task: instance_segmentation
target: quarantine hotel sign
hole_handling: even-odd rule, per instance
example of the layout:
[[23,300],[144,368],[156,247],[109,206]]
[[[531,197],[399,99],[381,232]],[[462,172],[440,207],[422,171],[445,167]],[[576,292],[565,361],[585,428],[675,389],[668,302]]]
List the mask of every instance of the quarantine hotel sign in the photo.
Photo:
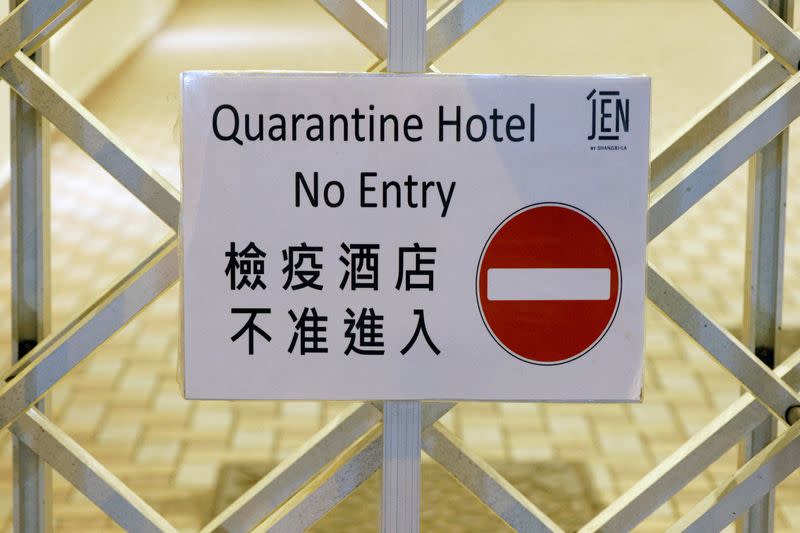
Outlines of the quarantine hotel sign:
[[188,72],[182,77],[183,195],[181,222],[183,322],[182,379],[187,399],[363,399],[583,401],[639,401],[642,377],[650,81],[643,77],[557,77]]

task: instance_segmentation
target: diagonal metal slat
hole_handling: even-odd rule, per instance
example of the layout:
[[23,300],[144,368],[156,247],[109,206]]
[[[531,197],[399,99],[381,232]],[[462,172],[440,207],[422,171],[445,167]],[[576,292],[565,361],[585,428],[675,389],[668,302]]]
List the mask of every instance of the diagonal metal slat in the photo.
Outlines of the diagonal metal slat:
[[725,11],[763,47],[770,53],[792,74],[796,73],[800,67],[800,39],[786,22],[771,9],[759,0],[714,0]]
[[76,0],[28,0],[11,11],[0,23],[0,64],[4,64],[31,41],[55,19],[73,5]]
[[370,404],[354,404],[323,428],[294,453],[258,482],[203,528],[202,532],[218,532],[249,531],[256,526],[313,478],[316,474],[353,444],[381,420],[381,413]]
[[687,123],[686,127],[682,130],[652,159],[650,167],[650,190],[653,191],[688,162],[729,127],[751,110],[773,92],[785,81],[789,74],[772,56],[765,56],[760,60],[740,79],[730,87],[708,107]]
[[441,57],[445,52],[451,48],[501,4],[503,0],[462,0],[457,2],[452,2],[439,12],[434,13],[428,21],[426,51],[427,65],[431,64]]
[[68,7],[64,10],[22,48],[23,54],[30,56],[36,51],[62,27],[79,13],[85,7],[93,0],[71,0]]
[[[692,437],[583,527],[580,533],[629,531],[656,510],[741,440],[743,436],[772,416],[771,414],[751,393],[746,393],[713,420],[696,433]],[[800,350],[775,369],[775,373],[797,390],[800,386]]]
[[[383,447],[382,426],[377,426],[366,434],[330,467],[307,485],[284,505],[252,531],[259,532],[292,532],[306,529],[316,522],[371,476],[381,467]],[[453,403],[436,402],[423,404],[422,425],[423,429],[428,428],[453,407]],[[244,531],[236,529],[230,531]]]
[[697,308],[682,292],[669,282],[653,266],[647,266],[647,296],[662,312],[679,326],[733,375],[758,399],[780,419],[785,420],[791,407],[800,406],[800,396],[732,335]]
[[122,143],[82,105],[64,90],[48,75],[23,54],[19,52],[0,69],[0,74],[20,96],[28,102],[107,171],[154,213],[173,229],[177,230],[179,221],[180,199],[179,194],[172,185],[124,148]]
[[481,458],[465,450],[458,438],[438,423],[422,432],[423,450],[454,476],[457,480],[474,494],[516,531],[529,533],[564,532],[561,528],[531,502]]
[[378,425],[368,432],[334,464],[307,485],[280,509],[257,527],[253,529],[253,533],[293,533],[306,530],[319,520],[353,491],[360,486],[381,467],[383,442],[382,433],[382,426]]
[[36,409],[30,409],[16,420],[10,429],[16,436],[119,525],[127,531],[148,532],[178,532],[165,519],[91,455]]
[[[462,0],[443,0],[439,5],[432,9],[429,9],[427,13],[427,24],[430,24],[431,21],[438,16],[443,12],[450,9],[454,5]],[[428,7],[430,8],[430,4]]]
[[114,286],[64,329],[46,338],[6,374],[4,382],[0,390],[0,429],[6,427],[50,390],[52,386],[159,295],[177,281],[179,270],[177,237],[172,236],[129,274]]
[[[757,79],[743,83],[742,92],[748,92],[747,96],[752,97],[752,102],[755,103],[761,100],[775,88],[786,77],[786,73],[774,62],[765,61]],[[752,104],[737,102],[740,107],[739,116],[743,115]],[[708,124],[699,123],[693,133],[700,132],[708,134],[706,128]],[[713,110],[721,115],[725,109],[725,104],[729,104],[729,102],[722,102],[724,103]],[[729,126],[730,122],[719,127],[720,132]],[[692,157],[691,155],[683,161],[677,166],[682,165]],[[732,122],[736,117],[733,120],[729,112],[727,119]],[[756,96],[751,96],[751,90],[755,92]],[[757,408],[763,410],[757,403]],[[774,86],[769,87],[770,83]],[[711,137],[716,136],[712,134]]]
[[[382,402],[372,402],[368,404],[355,404],[312,437],[303,447],[289,457],[242,495],[204,528],[203,533],[224,533],[236,531],[249,531],[262,521],[315,476],[323,468],[351,446],[376,423],[380,421],[382,409]],[[422,421],[423,427],[429,427],[448,412],[456,404],[441,402],[432,402],[423,404]]]
[[388,36],[387,23],[362,0],[316,0],[319,5],[332,16],[352,35],[376,56],[380,59],[386,58],[388,49]]
[[[760,86],[759,88],[761,88]],[[456,37],[456,39],[457,39],[457,38]],[[116,143],[115,142],[115,144],[116,144]],[[162,218],[163,218],[163,217],[162,216]],[[756,405],[757,405],[757,404],[756,403]],[[760,406],[759,405],[759,407],[760,407]],[[21,420],[21,419],[20,418],[20,420]]]
[[775,487],[789,475],[800,467],[800,424],[795,424],[787,430],[740,468],[732,477],[725,481],[666,531],[673,533],[684,532],[695,533],[703,533],[711,531],[721,531],[754,503]]
[[[500,5],[505,0],[453,0],[444,3],[431,13],[427,21],[426,43],[427,72],[439,72],[431,65],[440,57]],[[350,33],[375,55],[379,58],[364,70],[370,72],[382,72],[386,70],[386,59],[388,52],[388,24],[361,0],[316,0],[318,4],[332,16]]]
[[679,173],[668,180],[651,195],[648,217],[648,241],[653,240],[715,187],[790,124],[800,115],[800,74],[795,74],[762,102],[708,145],[687,165],[688,173],[684,176]]

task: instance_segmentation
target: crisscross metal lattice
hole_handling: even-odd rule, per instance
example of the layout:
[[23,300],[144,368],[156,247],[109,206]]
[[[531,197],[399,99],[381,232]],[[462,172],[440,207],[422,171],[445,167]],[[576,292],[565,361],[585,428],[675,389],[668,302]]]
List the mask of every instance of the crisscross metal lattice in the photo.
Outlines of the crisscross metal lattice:
[[[701,310],[651,264],[646,272],[649,299],[742,383],[748,391],[580,531],[624,531],[633,528],[744,437],[773,418],[791,425],[760,450],[756,448],[733,476],[694,507],[673,526],[674,530],[712,531],[720,529],[768,495],[780,481],[800,466],[800,351],[774,369]],[[54,468],[120,525],[130,531],[175,531],[168,522],[46,417],[36,406],[53,385],[178,279],[177,237],[173,235],[65,328],[40,339],[5,375],[0,388],[0,429],[10,428],[19,444]],[[757,0],[716,0],[767,52],[743,78],[689,124],[670,145],[651,159],[649,239],[654,239],[748,159],[771,145],[800,113],[800,38],[771,7]],[[206,526],[202,531],[296,531],[310,526],[382,466],[384,403],[352,405]],[[0,75],[30,107],[56,126],[170,227],[177,230],[180,203],[178,191],[136,156],[46,73],[36,52],[90,0],[24,0],[0,24]],[[379,59],[366,70],[426,69],[435,72],[434,62],[500,4],[501,0],[452,0],[425,17],[425,0],[390,0],[389,17],[411,17],[423,31],[399,33],[360,0],[316,0]],[[518,531],[560,531],[559,527],[437,421],[455,404],[426,402],[419,411],[420,447]],[[781,252],[766,258],[780,272]],[[17,150],[27,147],[21,136],[15,140]],[[20,520],[19,529],[35,530]]]

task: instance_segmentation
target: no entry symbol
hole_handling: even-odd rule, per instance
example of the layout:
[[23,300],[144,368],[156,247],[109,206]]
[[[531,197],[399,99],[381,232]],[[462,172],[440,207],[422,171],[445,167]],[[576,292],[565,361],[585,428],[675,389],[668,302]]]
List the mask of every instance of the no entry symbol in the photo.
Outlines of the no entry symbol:
[[526,207],[512,214],[499,225],[488,239],[480,259],[477,275],[477,294],[480,311],[487,328],[497,343],[513,356],[530,363],[548,365],[565,363],[586,354],[601,340],[610,327],[618,308],[621,291],[621,276],[618,257],[611,239],[599,223],[586,213],[575,207],[564,204],[544,203]]

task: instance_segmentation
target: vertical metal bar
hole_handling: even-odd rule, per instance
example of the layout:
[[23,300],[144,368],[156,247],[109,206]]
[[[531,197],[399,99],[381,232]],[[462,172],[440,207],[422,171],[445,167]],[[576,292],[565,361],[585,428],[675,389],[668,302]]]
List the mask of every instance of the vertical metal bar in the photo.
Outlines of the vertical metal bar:
[[[49,284],[50,190],[48,125],[44,123],[40,113],[12,92],[10,102],[10,131],[12,279],[12,358],[15,363],[32,349],[49,332],[50,312]],[[52,532],[51,501],[51,473],[49,467],[31,450],[15,436],[13,440],[13,481],[14,531],[30,533]],[[45,70],[48,66],[48,47],[44,44],[31,58]],[[10,9],[14,8],[24,0],[10,0]],[[36,406],[44,413],[46,403],[42,400]]]
[[[781,322],[786,192],[789,133],[787,128],[751,159],[749,171],[748,214],[748,227],[746,253],[743,341],[763,362],[772,368],[776,366],[777,336]],[[770,533],[774,530],[775,490],[769,492],[749,509],[736,524],[739,533]],[[777,420],[771,416],[746,436],[740,450],[740,464],[744,464],[770,443],[777,436]],[[793,12],[793,0],[766,0],[766,4],[790,25]],[[759,44],[754,44],[754,62],[760,60],[765,53]]]
[[421,401],[385,401],[384,406],[382,500],[381,505],[381,532],[386,533],[420,533],[420,474],[421,440]]
[[426,0],[388,0],[387,16],[389,45],[387,61],[387,68],[389,72],[425,72],[426,54]]
[[[420,533],[420,469],[421,447],[421,401],[385,401],[384,408],[383,469],[381,511],[381,532],[386,533]],[[426,0],[388,0],[387,12],[388,34],[388,47],[387,68],[388,72],[424,72],[426,64]]]

